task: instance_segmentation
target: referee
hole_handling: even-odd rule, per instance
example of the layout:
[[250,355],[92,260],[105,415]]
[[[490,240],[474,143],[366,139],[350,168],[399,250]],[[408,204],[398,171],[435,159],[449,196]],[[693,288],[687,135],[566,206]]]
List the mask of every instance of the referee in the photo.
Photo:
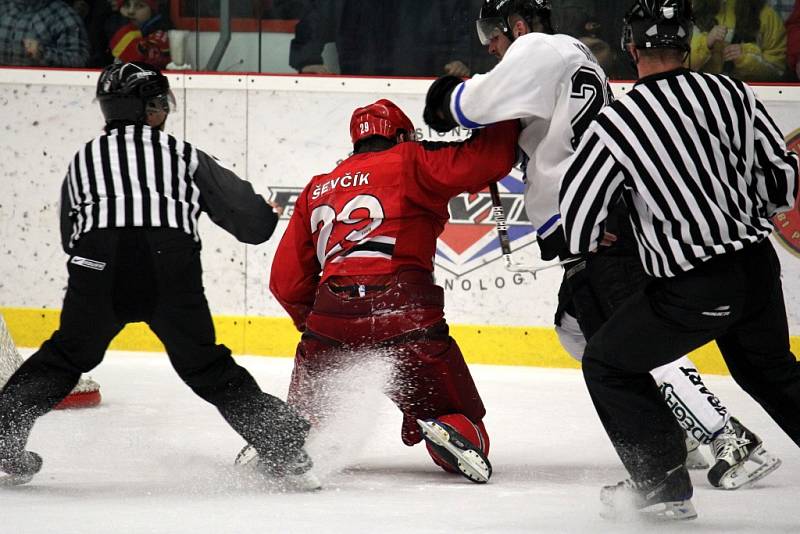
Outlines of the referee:
[[150,65],[138,63],[114,63],[101,72],[96,93],[106,122],[105,131],[78,151],[71,162],[62,190],[62,239],[68,260],[69,279],[58,330],[20,367],[0,393],[0,471],[6,472],[5,483],[26,483],[41,467],[41,457],[24,449],[35,419],[49,411],[73,389],[80,375],[101,363],[109,343],[127,323],[145,321],[166,347],[171,363],[185,383],[199,396],[216,407],[227,422],[257,450],[268,475],[300,475],[312,466],[302,448],[309,425],[280,399],[262,392],[251,375],[234,361],[227,346],[215,344],[215,333],[202,282],[198,217],[203,212],[243,243],[258,244],[269,239],[279,218],[270,205],[245,182],[199,149],[162,132],[173,100],[167,78]]
[[625,302],[589,342],[582,362],[585,380],[598,413],[632,480],[603,488],[601,495],[606,515],[620,514],[623,502],[633,502],[639,513],[670,519],[687,519],[697,516],[691,503],[692,485],[683,464],[686,454],[682,431],[662,399],[649,371],[715,339],[735,380],[756,399],[792,439],[800,446],[800,365],[790,351],[787,321],[780,279],[780,264],[768,238],[772,230],[769,217],[792,208],[798,187],[798,158],[786,150],[783,137],[750,87],[729,77],[694,73],[681,67],[689,46],[692,24],[690,2],[683,0],[637,0],[626,16],[626,46],[639,71],[639,81],[629,94],[604,109],[588,129],[561,184],[560,207],[569,248],[574,254],[594,251],[603,239],[607,214],[621,196],[627,204],[644,268],[654,279]]

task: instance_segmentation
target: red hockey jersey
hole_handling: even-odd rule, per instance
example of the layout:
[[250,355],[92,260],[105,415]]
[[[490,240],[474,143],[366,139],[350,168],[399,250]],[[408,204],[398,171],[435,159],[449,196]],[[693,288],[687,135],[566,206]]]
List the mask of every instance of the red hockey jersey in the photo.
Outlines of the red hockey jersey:
[[449,217],[448,201],[464,191],[477,192],[507,175],[515,160],[515,146],[519,132],[518,121],[508,121],[477,131],[464,143],[403,142],[386,151],[362,153],[351,156],[330,173],[315,176],[298,197],[292,216],[274,257],[269,288],[301,330],[312,307],[317,285],[332,276],[380,275],[393,273],[404,267],[432,271],[437,238],[442,232]]

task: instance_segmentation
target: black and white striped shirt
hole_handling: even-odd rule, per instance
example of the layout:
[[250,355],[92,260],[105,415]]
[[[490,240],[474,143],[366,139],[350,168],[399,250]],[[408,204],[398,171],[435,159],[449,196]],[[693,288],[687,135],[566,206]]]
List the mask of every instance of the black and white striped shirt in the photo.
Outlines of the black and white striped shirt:
[[741,249],[748,243],[759,242],[772,232],[771,215],[792,209],[798,189],[798,157],[787,151],[781,133],[747,84],[724,76],[703,74],[681,69],[641,79],[627,96],[606,107],[587,130],[562,181],[560,192],[560,208],[569,249],[575,254],[594,250],[603,236],[605,218],[621,193],[629,208],[645,270],[655,277],[670,277],[689,270],[714,256]]
[[208,212],[214,222],[247,243],[259,243],[268,239],[279,219],[262,197],[256,194],[249,183],[241,179],[214,159],[191,145],[146,125],[132,124],[110,129],[89,142],[74,155],[62,188],[61,229],[64,248],[68,253],[83,234],[95,229],[112,228],[178,228],[199,241],[198,218],[202,210]]

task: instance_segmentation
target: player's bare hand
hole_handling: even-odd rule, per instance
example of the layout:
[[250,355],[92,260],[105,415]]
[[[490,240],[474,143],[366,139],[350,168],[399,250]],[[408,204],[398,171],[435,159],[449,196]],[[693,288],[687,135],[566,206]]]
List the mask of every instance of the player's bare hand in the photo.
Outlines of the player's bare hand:
[[601,247],[609,247],[618,240],[618,237],[614,234],[607,232],[605,232],[600,244]]
[[727,45],[723,51],[723,57],[724,61],[734,61],[739,58],[743,55],[743,50],[741,45],[735,44],[735,45]]
[[23,45],[27,54],[32,58],[36,60],[41,59],[41,49],[39,41],[35,39],[31,38],[23,38]]
[[716,43],[720,41],[724,41],[727,35],[728,29],[726,26],[720,25],[715,25],[709,32],[707,38],[707,45],[709,49],[713,47]]
[[275,212],[278,216],[282,216],[284,212],[284,207],[276,202],[272,201],[267,201],[267,202],[271,207],[274,213]]
[[471,72],[469,68],[460,60],[456,60],[448,63],[444,66],[444,71],[446,75],[450,75],[464,78],[470,76]]
[[300,72],[304,74],[331,74],[331,72],[325,65],[321,64],[315,64],[313,65],[307,65],[302,68]]

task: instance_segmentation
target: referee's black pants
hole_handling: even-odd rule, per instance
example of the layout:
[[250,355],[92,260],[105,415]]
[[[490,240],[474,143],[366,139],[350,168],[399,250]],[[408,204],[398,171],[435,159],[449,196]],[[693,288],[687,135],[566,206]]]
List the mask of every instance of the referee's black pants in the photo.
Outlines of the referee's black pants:
[[624,302],[589,341],[583,360],[583,373],[595,407],[620,457],[634,480],[639,481],[660,476],[685,461],[684,433],[665,403],[649,371],[670,362],[715,339],[734,380],[758,402],[793,440],[800,446],[800,364],[790,352],[788,327],[780,278],[780,264],[769,239],[738,252],[714,258],[703,265],[673,278],[655,279]]
[[203,287],[199,244],[182,231],[171,229],[105,229],[91,231],[81,237],[68,263],[69,281],[62,309],[59,329],[20,367],[0,393],[0,445],[13,450],[23,447],[35,419],[50,410],[71,392],[81,374],[91,370],[101,362],[109,344],[126,323],[144,321],[164,344],[172,365],[185,383],[198,395],[215,406],[230,425],[260,452],[274,458],[281,450],[292,451],[303,444],[309,425],[281,400],[262,392],[249,372],[234,362],[229,348],[215,343],[215,332]]

